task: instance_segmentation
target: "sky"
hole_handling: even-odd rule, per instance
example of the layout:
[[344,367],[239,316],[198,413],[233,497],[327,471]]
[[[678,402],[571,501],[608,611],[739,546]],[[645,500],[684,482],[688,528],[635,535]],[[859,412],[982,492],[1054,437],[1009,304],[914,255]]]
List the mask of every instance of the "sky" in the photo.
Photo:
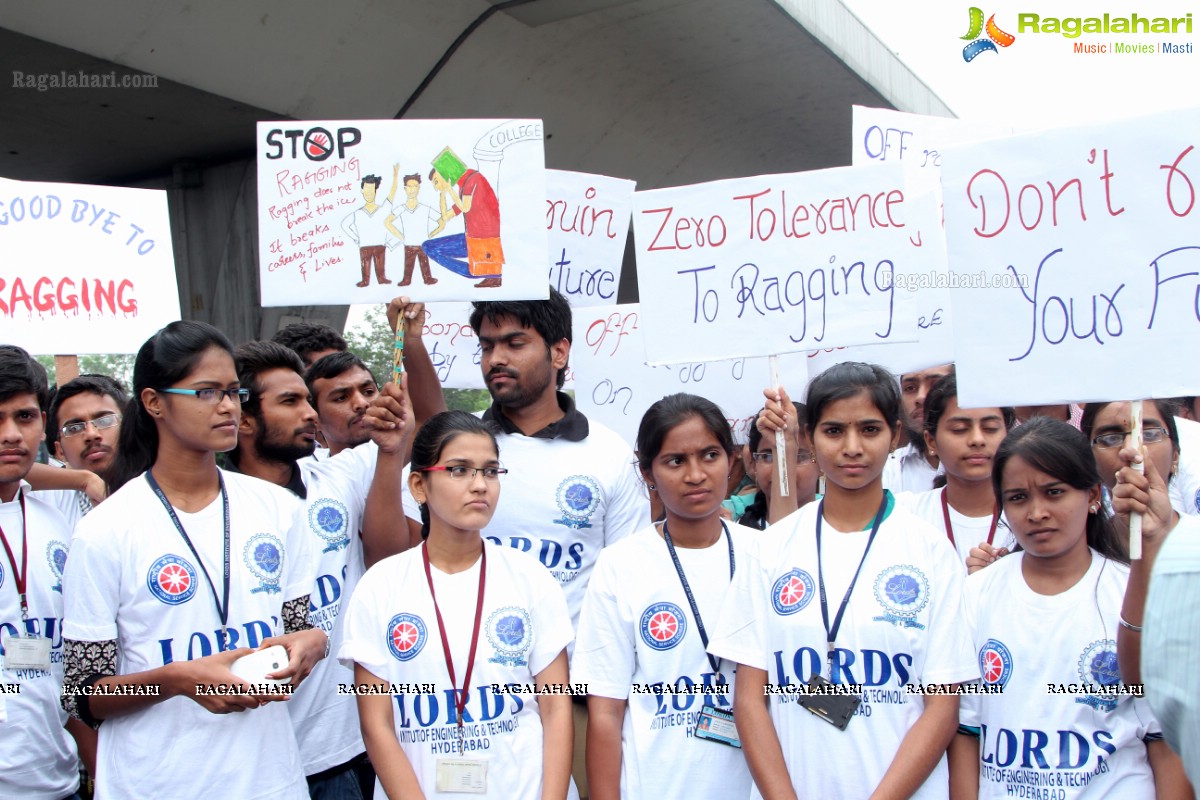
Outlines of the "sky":
[[[1052,127],[1134,117],[1159,111],[1200,105],[1200,5],[1193,0],[1013,0],[931,0],[917,4],[880,0],[842,0],[856,16],[962,119],[987,121],[1033,128]],[[1039,19],[1104,16],[1182,17],[1192,12],[1192,34],[1085,34],[1071,39],[1055,33],[1019,31],[1018,14],[1037,14]],[[985,19],[994,15],[997,27],[1016,38],[1009,46],[982,53],[969,63],[962,57],[972,4],[981,9]],[[1112,46],[1116,43],[1156,45],[1164,41],[1192,44],[1192,54],[1132,53],[1083,54],[1074,52],[1074,43]]]

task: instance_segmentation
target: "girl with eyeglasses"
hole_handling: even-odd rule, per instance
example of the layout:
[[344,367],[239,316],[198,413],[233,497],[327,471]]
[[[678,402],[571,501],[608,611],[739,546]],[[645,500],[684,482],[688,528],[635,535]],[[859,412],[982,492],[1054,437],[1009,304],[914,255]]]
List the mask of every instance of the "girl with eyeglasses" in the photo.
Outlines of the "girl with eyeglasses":
[[733,663],[706,655],[707,640],[719,616],[729,584],[745,553],[744,544],[755,532],[723,521],[719,513],[735,447],[725,414],[711,401],[694,395],[672,394],[653,404],[642,417],[637,436],[638,464],[645,482],[659,493],[666,518],[602,550],[584,600],[572,666],[575,681],[588,686],[587,770],[591,800],[626,798],[746,798],[752,781],[732,723]]
[[993,486],[1022,549],[968,579],[963,604],[986,693],[963,698],[960,731],[951,748],[953,798],[1008,798],[1034,787],[1051,787],[1060,798],[1190,798],[1177,761],[1162,740],[1159,724],[1144,699],[1125,689],[1128,680],[1118,665],[1118,630],[1122,625],[1121,608],[1130,574],[1126,552],[1101,505],[1101,480],[1085,436],[1068,424],[1038,417],[1010,432],[996,453]]
[[286,708],[280,703],[288,694],[243,682],[231,672],[234,661],[258,648],[281,644],[288,658],[266,676],[297,686],[324,655],[327,638],[307,623],[312,576],[307,534],[294,520],[299,504],[288,492],[265,482],[218,469],[215,454],[235,447],[242,398],[230,344],[221,332],[205,323],[182,321],[165,326],[141,347],[134,363],[133,396],[125,410],[111,496],[79,522],[63,577],[65,682],[63,703],[68,712],[99,729],[96,797],[178,796],[181,776],[232,797],[305,799],[308,788]]
[[1016,422],[1015,409],[995,407],[964,409],[958,405],[956,377],[953,373],[940,379],[929,391],[924,402],[924,435],[928,452],[938,458],[944,470],[944,485],[927,492],[900,492],[895,498],[935,528],[941,530],[956,549],[961,563],[965,564],[974,547],[1002,554],[1009,552],[1015,543],[993,490],[991,478],[994,455],[1002,440]]
[[[767,404],[757,416],[748,436],[751,461],[751,474],[759,488],[754,499],[737,521],[741,525],[762,530],[813,500],[818,493],[819,471],[813,457],[812,444],[805,426],[807,410],[804,404],[790,402],[785,389],[766,389]],[[785,430],[789,457],[788,470],[790,487],[789,496],[783,496],[777,483],[778,467],[775,462],[776,430]]]
[[573,631],[562,587],[534,557],[484,540],[479,533],[495,514],[503,474],[495,437],[487,423],[464,411],[438,413],[424,424],[413,441],[409,489],[421,507],[423,545],[380,561],[366,572],[350,601],[339,659],[354,668],[361,726],[368,754],[378,774],[374,798],[459,797],[463,791],[497,799],[578,797],[569,776],[574,737],[565,652]]
[[[898,505],[882,485],[882,473],[900,434],[900,395],[895,377],[879,366],[843,362],[812,380],[807,391],[808,429],[827,488],[822,501],[805,506],[751,541],[743,564],[739,564],[708,652],[738,664],[734,708],[737,728],[756,787],[752,797],[789,798],[948,797],[948,777],[945,752],[959,721],[955,686],[978,675],[958,608],[964,576],[946,536]],[[921,686],[946,685],[945,693],[922,693]]]

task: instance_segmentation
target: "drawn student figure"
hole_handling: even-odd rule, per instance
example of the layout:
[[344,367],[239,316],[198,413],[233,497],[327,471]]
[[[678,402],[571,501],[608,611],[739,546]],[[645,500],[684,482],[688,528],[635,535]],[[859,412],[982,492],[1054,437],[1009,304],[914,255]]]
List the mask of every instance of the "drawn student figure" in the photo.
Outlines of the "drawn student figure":
[[448,147],[434,159],[434,167],[429,174],[432,185],[438,191],[441,222],[430,236],[441,231],[445,224],[459,215],[464,217],[465,233],[427,239],[423,245],[424,252],[438,264],[461,276],[483,278],[474,287],[489,288],[501,286],[504,257],[501,240],[500,210],[497,195],[488,180],[478,171],[467,167]]
[[377,196],[383,178],[369,174],[361,179],[360,186],[364,204],[345,217],[342,223],[343,230],[359,247],[361,266],[361,280],[355,285],[361,288],[369,286],[372,263],[377,284],[392,284],[391,280],[387,278],[385,269],[387,248],[395,246],[395,241],[391,239],[391,227],[389,223],[393,216],[393,203],[398,183],[399,165],[394,165],[392,186],[387,197],[381,204]]
[[584,603],[572,665],[574,681],[589,686],[587,782],[592,800],[624,798],[747,798],[752,782],[741,750],[730,742],[737,740],[732,717],[733,663],[708,656],[705,650],[736,568],[742,563],[745,542],[759,532],[722,521],[720,510],[735,447],[725,414],[709,400],[689,394],[673,394],[653,404],[642,418],[637,437],[638,463],[648,485],[657,491],[666,511],[665,519],[601,551]]
[[1015,544],[992,487],[992,465],[996,451],[1006,434],[1017,423],[1013,408],[962,409],[958,404],[956,376],[952,374],[940,379],[929,391],[924,401],[926,451],[938,458],[944,470],[945,486],[926,492],[898,492],[896,500],[944,534],[957,551],[960,564],[965,564],[973,548],[987,546],[990,551],[1010,552]]
[[[751,541],[744,566],[740,563],[708,652],[737,663],[735,710],[737,726],[756,787],[753,797],[894,797],[947,798],[949,785],[945,753],[958,721],[958,696],[907,692],[907,684],[954,684],[979,677],[959,609],[964,572],[944,534],[897,505],[880,483],[884,466],[901,433],[899,395],[895,378],[880,366],[845,362],[822,373],[808,387],[808,426],[817,463],[826,478],[826,493],[819,503],[810,503]],[[796,695],[802,684],[827,694]],[[858,685],[835,690],[828,683]]]
[[964,608],[984,685],[999,692],[963,698],[960,733],[952,746],[952,778],[956,798],[1008,798],[1032,786],[1054,786],[1061,798],[1120,798],[1191,797],[1166,790],[1158,769],[1186,789],[1178,759],[1171,756],[1146,701],[1123,693],[1116,643],[1123,597],[1129,577],[1126,552],[1109,523],[1101,503],[1100,478],[1085,436],[1065,422],[1036,417],[1009,433],[996,454],[992,483],[1022,549],[967,579]]
[[484,540],[479,533],[495,513],[503,472],[495,439],[487,423],[463,411],[439,413],[426,422],[414,439],[409,488],[422,507],[424,544],[385,559],[366,571],[350,601],[339,659],[354,666],[356,684],[378,688],[358,697],[360,719],[368,754],[377,774],[375,798],[460,797],[464,791],[495,799],[578,797],[570,780],[573,733],[566,650],[573,633],[563,590],[536,558]]
[[431,207],[419,201],[421,174],[415,173],[403,176],[403,182],[406,198],[404,202],[394,207],[385,224],[391,234],[405,243],[405,269],[403,278],[397,285],[403,287],[411,284],[415,265],[419,262],[422,279],[426,285],[434,285],[439,281],[431,275],[428,256],[421,245],[409,243],[423,241],[445,226],[439,213]]
[[99,729],[97,798],[180,797],[180,779],[230,798],[307,798],[304,772],[282,694],[244,684],[229,671],[234,661],[256,648],[278,644],[287,649],[288,664],[267,674],[298,685],[324,655],[327,639],[322,631],[309,629],[308,614],[313,559],[295,498],[285,490],[258,479],[218,470],[214,454],[235,446],[244,392],[239,386],[230,343],[220,331],[202,322],[182,321],[165,326],[140,348],[134,364],[133,397],[125,410],[111,496],[79,522],[63,578],[65,604],[63,705],[70,714]]

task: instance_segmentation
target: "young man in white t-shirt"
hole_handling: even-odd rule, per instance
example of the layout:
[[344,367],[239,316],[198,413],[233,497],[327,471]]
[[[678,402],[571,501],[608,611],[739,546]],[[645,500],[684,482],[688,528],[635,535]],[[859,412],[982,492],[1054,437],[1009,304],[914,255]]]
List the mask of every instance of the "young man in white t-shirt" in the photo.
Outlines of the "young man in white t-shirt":
[[892,453],[883,473],[883,487],[892,491],[924,492],[933,488],[932,483],[939,470],[938,458],[928,452],[924,439],[924,400],[930,389],[943,377],[953,372],[953,364],[945,364],[917,371],[902,374],[900,378],[902,422],[910,443]]
[[34,463],[44,432],[45,417],[41,410],[48,394],[45,370],[21,348],[0,345],[0,586],[0,653],[4,663],[0,675],[0,796],[47,800],[73,797],[79,786],[78,752],[82,751],[89,769],[94,768],[95,735],[77,720],[69,720],[58,703],[63,681],[62,654],[63,599],[61,581],[71,534],[61,514],[30,491],[24,479]]

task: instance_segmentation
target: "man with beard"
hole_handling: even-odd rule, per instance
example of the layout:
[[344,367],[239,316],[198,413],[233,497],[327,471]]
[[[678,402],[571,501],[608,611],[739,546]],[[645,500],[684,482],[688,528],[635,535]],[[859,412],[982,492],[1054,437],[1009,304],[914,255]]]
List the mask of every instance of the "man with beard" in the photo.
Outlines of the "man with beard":
[[[304,500],[304,524],[313,536],[317,561],[313,568],[314,587],[309,608],[311,624],[327,632],[332,653],[339,647],[342,634],[339,611],[342,599],[349,597],[362,574],[374,562],[408,547],[407,531],[392,524],[402,514],[401,477],[407,444],[416,425],[404,387],[389,384],[379,393],[369,372],[361,367],[371,391],[359,384],[355,366],[346,395],[356,399],[343,403],[343,416],[319,420],[334,434],[329,440],[332,454],[319,460],[311,457],[315,449],[318,415],[309,402],[309,390],[302,376],[303,364],[294,351],[273,342],[258,341],[240,345],[235,352],[240,384],[251,391],[239,424],[238,446],[230,456],[234,469],[288,488]],[[321,661],[288,704],[312,797],[369,798],[374,787],[374,773],[366,760],[354,695],[339,692],[338,686],[353,684],[353,671],[330,657]],[[327,355],[321,362],[345,356],[357,360],[349,353]],[[372,446],[354,447],[370,438]]]
[[375,376],[361,359],[351,352],[337,352],[325,356],[314,362],[305,375],[305,381],[319,418],[319,427],[328,451],[319,457],[333,456],[349,448],[355,448],[370,440],[370,433],[366,425],[366,412],[378,395],[379,391]]
[[954,364],[946,364],[904,374],[900,377],[902,422],[909,439],[909,444],[892,452],[882,475],[883,487],[892,491],[924,492],[931,490],[940,465],[937,457],[929,452],[924,439],[924,400],[929,391],[941,378],[953,373]]
[[55,506],[66,519],[72,531],[77,521],[93,509],[93,501],[82,488],[54,488],[66,481],[73,487],[97,482],[88,476],[93,475],[106,484],[116,456],[123,410],[130,399],[124,389],[115,379],[102,375],[89,374],[79,376],[58,388],[50,402],[47,415],[46,436],[47,445],[56,458],[65,464],[68,470],[56,470],[36,465],[31,474],[31,484],[40,489],[47,487],[48,491],[37,491],[39,497]]

